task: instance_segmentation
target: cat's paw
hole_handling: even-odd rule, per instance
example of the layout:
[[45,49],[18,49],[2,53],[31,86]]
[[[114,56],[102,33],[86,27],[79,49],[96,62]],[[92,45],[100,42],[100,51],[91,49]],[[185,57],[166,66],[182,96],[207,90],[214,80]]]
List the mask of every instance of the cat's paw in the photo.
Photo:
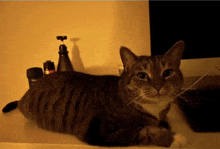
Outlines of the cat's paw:
[[174,140],[170,147],[173,148],[180,148],[186,145],[187,142],[187,138],[180,134],[175,134],[174,136]]

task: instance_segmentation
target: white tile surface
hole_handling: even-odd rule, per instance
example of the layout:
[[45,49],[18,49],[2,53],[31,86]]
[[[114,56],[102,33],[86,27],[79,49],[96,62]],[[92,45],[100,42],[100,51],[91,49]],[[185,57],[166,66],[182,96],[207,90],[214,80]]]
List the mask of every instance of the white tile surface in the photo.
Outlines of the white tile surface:
[[[75,138],[74,136],[52,132],[38,128],[34,123],[29,121],[22,115],[18,109],[5,114],[1,113],[0,116],[0,131],[1,129],[0,138],[0,148],[2,149],[7,148],[28,149],[43,148],[48,149],[52,148],[55,149],[59,148],[63,149],[76,148],[101,148],[99,147],[89,146]],[[173,105],[168,115],[171,125],[176,133],[180,133],[188,138],[188,144],[185,148],[208,149],[216,149],[220,148],[220,133],[196,133],[191,130],[186,123],[181,115],[180,111],[175,104]],[[143,147],[146,148],[159,148],[151,146],[152,147]],[[135,148],[134,146],[129,148]]]

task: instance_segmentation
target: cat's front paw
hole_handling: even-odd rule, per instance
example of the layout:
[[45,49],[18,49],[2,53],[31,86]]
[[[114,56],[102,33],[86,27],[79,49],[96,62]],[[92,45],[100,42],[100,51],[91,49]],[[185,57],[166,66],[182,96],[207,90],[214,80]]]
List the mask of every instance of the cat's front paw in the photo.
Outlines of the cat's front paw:
[[174,136],[174,140],[170,147],[173,148],[180,148],[186,145],[187,142],[187,138],[180,134],[175,134]]

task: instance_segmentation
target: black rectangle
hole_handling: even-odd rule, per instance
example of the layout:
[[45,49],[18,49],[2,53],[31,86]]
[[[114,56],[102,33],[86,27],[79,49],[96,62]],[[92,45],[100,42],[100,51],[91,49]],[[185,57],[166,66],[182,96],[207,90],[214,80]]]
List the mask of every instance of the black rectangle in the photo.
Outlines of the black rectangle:
[[173,44],[179,40],[185,40],[186,48],[184,52],[183,59],[204,58],[216,57],[220,57],[220,48],[219,44],[220,38],[220,20],[219,22],[220,14],[220,2],[214,2],[202,1],[198,2],[182,1],[150,1],[149,4],[150,21],[151,43],[151,51],[152,55],[164,54]]

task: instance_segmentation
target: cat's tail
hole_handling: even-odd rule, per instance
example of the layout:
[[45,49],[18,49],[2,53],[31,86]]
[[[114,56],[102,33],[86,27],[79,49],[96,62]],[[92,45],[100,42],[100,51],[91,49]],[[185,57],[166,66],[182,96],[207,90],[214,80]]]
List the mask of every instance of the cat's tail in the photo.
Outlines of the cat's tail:
[[3,113],[11,112],[10,111],[15,109],[15,107],[16,109],[18,105],[18,101],[15,101],[8,103],[2,110]]

